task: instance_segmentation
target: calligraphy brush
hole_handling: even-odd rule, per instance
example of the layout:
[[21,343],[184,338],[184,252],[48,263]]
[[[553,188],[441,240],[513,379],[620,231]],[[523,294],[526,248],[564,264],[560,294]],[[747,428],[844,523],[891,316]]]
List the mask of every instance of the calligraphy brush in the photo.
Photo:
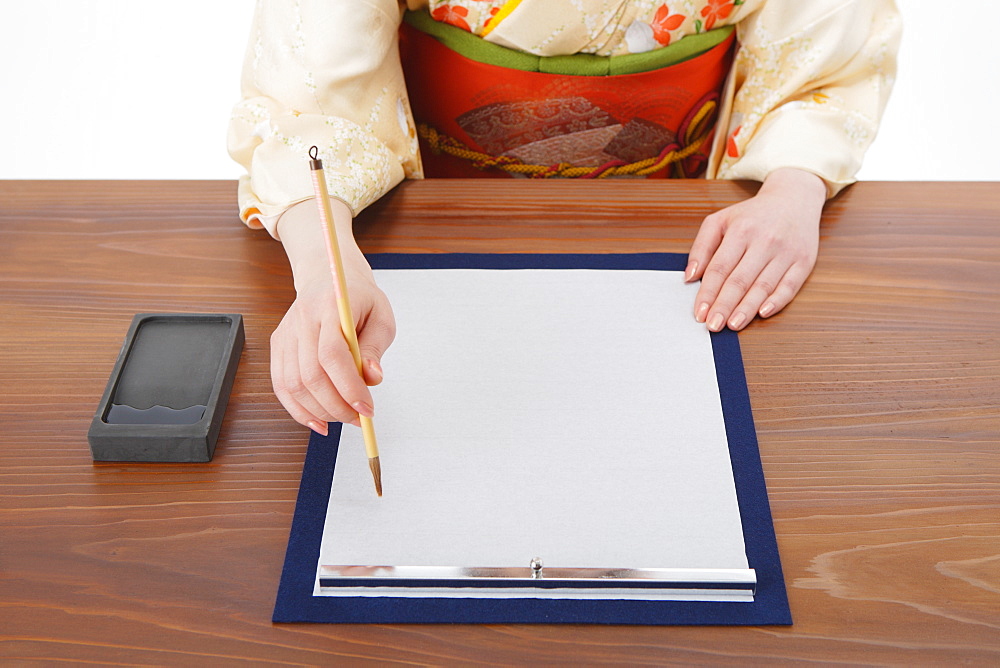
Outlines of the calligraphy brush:
[[[309,149],[311,175],[320,216],[326,232],[327,248],[331,266],[335,279],[336,298],[341,327],[359,374],[363,377],[363,365],[347,289],[344,269],[333,219],[322,161],[318,156],[318,148],[314,146]],[[378,496],[382,496],[381,473],[379,455],[373,423],[371,418],[359,415],[366,451]]]

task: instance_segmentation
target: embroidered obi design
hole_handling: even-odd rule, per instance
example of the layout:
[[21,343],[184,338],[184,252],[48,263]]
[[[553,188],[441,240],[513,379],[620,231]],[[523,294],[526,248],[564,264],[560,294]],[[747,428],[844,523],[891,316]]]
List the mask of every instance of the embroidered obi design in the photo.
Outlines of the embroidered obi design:
[[505,176],[601,178],[611,176],[693,177],[703,174],[716,118],[716,104],[731,64],[735,34],[729,27],[684,39],[667,48],[646,54],[606,57],[587,55],[543,58],[493,45],[451,26],[434,22],[427,13],[409,12],[401,28],[400,49],[411,105],[420,135],[425,175],[432,177]]

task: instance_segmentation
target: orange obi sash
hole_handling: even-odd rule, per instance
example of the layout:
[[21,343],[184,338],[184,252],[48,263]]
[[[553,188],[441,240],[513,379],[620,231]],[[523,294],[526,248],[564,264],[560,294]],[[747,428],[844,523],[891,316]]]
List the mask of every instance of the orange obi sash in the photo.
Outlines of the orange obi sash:
[[439,40],[404,21],[400,31],[400,49],[410,102],[418,128],[425,176],[432,177],[509,176],[599,178],[611,176],[692,177],[703,175],[717,115],[717,103],[732,63],[734,32],[702,53],[667,67],[634,73],[598,76],[527,71],[474,60],[444,45]]

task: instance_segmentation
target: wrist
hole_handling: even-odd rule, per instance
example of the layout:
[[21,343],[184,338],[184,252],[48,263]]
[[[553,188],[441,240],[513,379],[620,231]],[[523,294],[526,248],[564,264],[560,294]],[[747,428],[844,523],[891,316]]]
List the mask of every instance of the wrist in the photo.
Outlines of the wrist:
[[[316,201],[311,199],[296,204],[285,212],[278,221],[278,233],[292,269],[296,290],[317,280],[330,283],[333,277],[328,248],[327,230],[321,220]],[[331,200],[331,210],[341,257],[347,275],[371,275],[371,270],[353,235],[351,212],[345,203],[338,200]]]
[[797,168],[779,168],[769,173],[762,184],[759,193],[785,195],[793,193],[797,199],[805,199],[823,204],[827,197],[827,188],[826,183],[822,178],[811,172]]

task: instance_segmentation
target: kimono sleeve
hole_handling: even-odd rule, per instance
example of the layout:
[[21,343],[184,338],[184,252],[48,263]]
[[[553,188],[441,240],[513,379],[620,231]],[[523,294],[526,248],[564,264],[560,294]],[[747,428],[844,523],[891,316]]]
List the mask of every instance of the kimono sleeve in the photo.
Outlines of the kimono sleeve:
[[308,148],[315,144],[324,163],[330,195],[344,201],[355,214],[407,177],[421,176],[417,141],[399,59],[397,38],[403,8],[394,0],[335,2],[316,0],[260,0],[256,8],[241,78],[242,99],[235,105],[230,119],[227,144],[230,155],[247,170],[240,179],[238,196],[241,218],[251,227],[265,227],[276,238],[277,217],[290,206],[313,196],[307,160]]
[[892,0],[856,0],[849,2],[822,0],[769,0],[737,26],[740,43],[720,117],[727,120],[716,137],[708,174],[717,178],[763,180],[774,169],[793,166],[816,174],[826,182],[829,197],[853,181],[867,149],[874,138],[894,80],[902,19]]

